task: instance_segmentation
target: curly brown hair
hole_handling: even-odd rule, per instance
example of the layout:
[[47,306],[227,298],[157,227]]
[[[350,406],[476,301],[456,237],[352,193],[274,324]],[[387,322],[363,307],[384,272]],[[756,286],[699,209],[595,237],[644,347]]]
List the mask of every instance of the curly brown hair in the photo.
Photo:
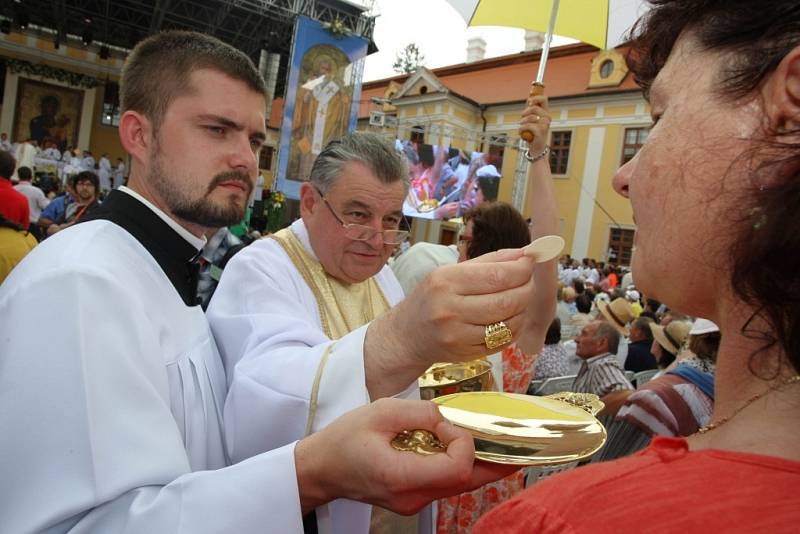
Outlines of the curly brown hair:
[[527,223],[521,214],[512,206],[503,202],[485,202],[471,209],[464,215],[464,223],[473,222],[473,234],[467,248],[467,258],[474,258],[487,253],[507,248],[519,248],[523,247],[531,242],[530,234]]
[[[778,130],[765,122],[759,139],[753,139],[752,148],[731,165],[743,165],[752,170],[751,187],[741,195],[734,221],[737,238],[729,250],[731,286],[739,299],[756,310],[740,331],[743,336],[760,341],[760,349],[756,354],[766,355],[768,350],[777,346],[796,370],[800,372],[800,280],[797,276],[800,262],[800,219],[800,144],[784,141],[800,131],[788,132]],[[720,53],[717,94],[721,98],[734,103],[746,97],[752,96],[788,53],[800,44],[800,3],[795,0],[778,0],[767,3],[750,0],[649,0],[652,8],[631,31],[634,37],[628,57],[628,65],[646,95],[681,34],[691,34],[702,51]],[[751,362],[751,371],[778,374],[783,363],[771,361],[756,362],[755,357]],[[768,182],[769,188],[759,187]]]

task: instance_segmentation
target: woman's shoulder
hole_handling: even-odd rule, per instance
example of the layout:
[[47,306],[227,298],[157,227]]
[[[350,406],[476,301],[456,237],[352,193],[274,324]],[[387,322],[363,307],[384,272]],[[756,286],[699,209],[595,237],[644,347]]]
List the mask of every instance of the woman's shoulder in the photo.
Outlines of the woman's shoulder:
[[[678,518],[671,514],[676,510],[691,511],[700,496],[713,495],[731,513],[743,516],[735,520],[751,526],[760,525],[762,520],[752,516],[751,509],[765,507],[785,522],[789,516],[800,522],[800,509],[793,500],[800,473],[800,463],[762,456],[711,450],[691,451],[686,439],[657,437],[647,448],[631,456],[614,461],[591,464],[545,479],[488,515],[475,532],[525,532],[523,526],[561,524],[561,532],[613,532],[627,529],[643,520],[649,521],[656,531],[663,527],[676,531]],[[722,527],[731,517],[720,517],[718,526]],[[742,485],[741,480],[748,480],[748,485]]]

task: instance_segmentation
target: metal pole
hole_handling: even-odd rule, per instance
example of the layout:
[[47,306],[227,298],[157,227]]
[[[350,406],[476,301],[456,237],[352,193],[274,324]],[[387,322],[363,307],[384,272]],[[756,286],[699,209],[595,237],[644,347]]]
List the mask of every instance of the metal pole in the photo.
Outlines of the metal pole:
[[539,62],[538,71],[535,83],[542,85],[544,76],[554,29],[556,21],[559,4],[559,0],[553,0],[548,29],[545,37]]

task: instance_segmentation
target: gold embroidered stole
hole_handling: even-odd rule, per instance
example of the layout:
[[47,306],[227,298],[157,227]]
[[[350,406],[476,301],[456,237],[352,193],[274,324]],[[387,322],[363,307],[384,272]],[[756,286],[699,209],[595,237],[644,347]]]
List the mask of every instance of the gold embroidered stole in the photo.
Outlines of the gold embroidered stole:
[[331,339],[338,339],[373,320],[390,308],[388,301],[373,277],[360,283],[345,284],[326,273],[321,263],[311,256],[300,241],[288,227],[270,236],[280,244],[309,287],[316,298],[321,324],[326,335]]
[[[373,320],[390,308],[388,301],[373,277],[360,283],[348,284],[343,283],[326,273],[321,263],[311,256],[300,241],[288,227],[270,236],[280,244],[316,298],[321,324],[326,335],[333,340],[338,339]],[[412,534],[417,533],[418,516],[401,516],[377,507],[373,507],[370,530],[370,534]],[[315,378],[310,401],[310,411],[305,434],[310,435],[317,406],[317,397],[321,375],[330,352],[330,346],[323,355]]]

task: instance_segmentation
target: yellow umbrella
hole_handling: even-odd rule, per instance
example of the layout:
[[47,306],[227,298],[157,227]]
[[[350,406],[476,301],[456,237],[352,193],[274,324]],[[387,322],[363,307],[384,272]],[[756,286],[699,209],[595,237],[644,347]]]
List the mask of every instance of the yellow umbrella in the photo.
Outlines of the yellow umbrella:
[[[552,37],[555,34],[576,39],[601,48],[609,48],[614,46],[619,37],[620,29],[625,30],[634,22],[641,11],[642,0],[447,0],[470,26],[506,26],[546,32],[536,79],[533,83],[531,94],[542,94],[544,75]],[[527,141],[532,140],[523,135]]]

